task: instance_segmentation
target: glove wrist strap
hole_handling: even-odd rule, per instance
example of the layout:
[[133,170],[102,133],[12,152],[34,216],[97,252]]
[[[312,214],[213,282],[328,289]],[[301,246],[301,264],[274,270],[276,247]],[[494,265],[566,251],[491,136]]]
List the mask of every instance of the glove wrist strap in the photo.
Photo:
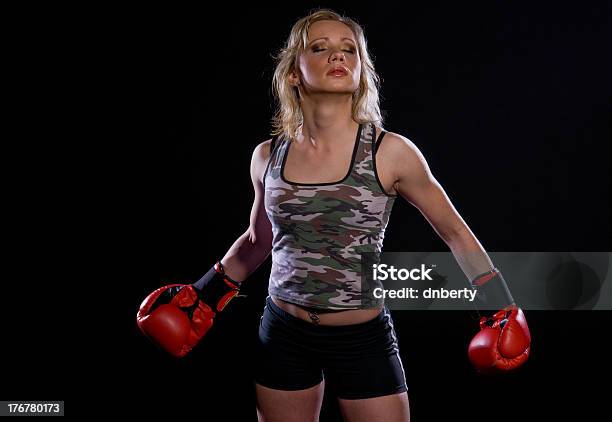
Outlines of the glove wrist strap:
[[211,307],[213,311],[218,312],[222,311],[229,301],[238,294],[241,283],[232,279],[226,274],[223,265],[218,260],[213,267],[199,280],[192,285],[196,290],[201,300]]
[[485,310],[499,310],[515,303],[507,284],[497,267],[476,277],[471,283],[472,288],[477,291],[476,298],[476,305],[478,309]]

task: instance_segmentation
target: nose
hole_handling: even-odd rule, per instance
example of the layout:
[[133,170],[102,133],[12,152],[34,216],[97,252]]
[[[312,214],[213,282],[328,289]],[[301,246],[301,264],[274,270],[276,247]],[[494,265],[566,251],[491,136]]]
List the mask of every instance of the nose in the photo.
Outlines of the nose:
[[346,59],[344,52],[338,49],[335,49],[330,56],[330,62],[339,61],[344,62]]

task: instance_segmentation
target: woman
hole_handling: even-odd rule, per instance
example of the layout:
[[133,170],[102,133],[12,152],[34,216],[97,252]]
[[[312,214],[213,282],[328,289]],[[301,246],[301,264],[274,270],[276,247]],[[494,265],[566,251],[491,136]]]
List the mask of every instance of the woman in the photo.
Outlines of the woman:
[[[280,55],[274,78],[274,86],[280,105],[275,121],[277,137],[260,145],[254,161],[254,177],[260,208],[254,210],[254,220],[269,218],[262,231],[273,231],[273,259],[268,298],[260,329],[261,350],[256,370],[256,391],[260,421],[318,420],[325,383],[337,395],[343,415],[348,421],[368,420],[405,421],[409,416],[406,382],[390,313],[360,290],[360,253],[380,251],[389,214],[396,196],[391,163],[380,159],[400,150],[391,142],[379,143],[378,170],[371,154],[376,141],[382,139],[381,117],[378,102],[377,77],[368,54],[362,30],[357,24],[330,11],[321,10],[305,17],[295,24],[285,48]],[[397,135],[387,134],[388,140]]]

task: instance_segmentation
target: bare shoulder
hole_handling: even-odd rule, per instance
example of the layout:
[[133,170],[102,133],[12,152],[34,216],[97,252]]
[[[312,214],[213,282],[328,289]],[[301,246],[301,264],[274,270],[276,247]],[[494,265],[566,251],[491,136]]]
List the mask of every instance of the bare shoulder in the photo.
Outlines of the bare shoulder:
[[399,153],[405,155],[418,155],[419,151],[415,144],[411,140],[406,137],[396,133],[392,132],[387,132],[383,142],[381,142],[379,152],[389,154],[395,154]]
[[391,168],[405,167],[410,164],[415,165],[419,164],[422,165],[424,161],[424,157],[418,147],[409,138],[393,132],[387,132],[381,142],[377,151],[377,157],[380,153],[380,159],[385,162],[385,165]]
[[256,145],[253,152],[253,158],[256,159],[266,161],[269,159],[270,155],[271,143],[272,139],[268,139]]
[[268,139],[256,145],[253,151],[251,165],[251,171],[253,178],[262,182],[264,173],[271,153],[271,143],[272,139]]
[[386,167],[390,177],[393,181],[393,187],[397,192],[400,188],[400,183],[424,183],[431,178],[431,173],[427,163],[423,155],[415,143],[406,137],[393,132],[388,132],[380,143],[379,148],[376,155],[378,160]]

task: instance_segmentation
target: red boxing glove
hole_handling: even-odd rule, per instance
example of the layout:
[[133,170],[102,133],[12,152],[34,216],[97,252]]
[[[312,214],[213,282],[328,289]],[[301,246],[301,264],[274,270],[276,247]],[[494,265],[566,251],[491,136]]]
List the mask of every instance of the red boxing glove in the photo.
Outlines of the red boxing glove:
[[174,284],[157,289],[142,302],[137,317],[137,323],[143,333],[167,352],[176,357],[183,357],[195,346],[211,327],[213,323],[214,313],[207,304],[199,300],[197,292],[191,285]]
[[184,284],[175,284],[162,287],[154,291],[142,302],[137,317],[137,323],[142,332],[165,351],[176,357],[183,357],[192,350],[209,330],[212,326],[216,312],[222,311],[229,301],[238,294],[240,283],[234,281],[225,275],[222,264],[218,261],[213,268],[200,280],[192,285]]
[[527,361],[529,355],[531,338],[525,317],[521,309],[513,303],[490,317],[483,317],[480,321],[480,331],[471,341],[468,350],[468,356],[474,367],[480,372],[490,374],[509,371],[517,368]]

